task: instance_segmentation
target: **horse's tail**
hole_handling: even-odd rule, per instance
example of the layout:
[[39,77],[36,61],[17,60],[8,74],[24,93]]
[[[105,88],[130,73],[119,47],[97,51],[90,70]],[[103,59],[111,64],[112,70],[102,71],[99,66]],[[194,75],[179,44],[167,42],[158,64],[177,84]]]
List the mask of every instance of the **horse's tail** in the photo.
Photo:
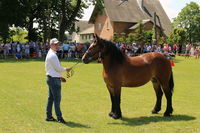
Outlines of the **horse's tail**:
[[174,83],[173,76],[173,72],[171,72],[171,74],[169,82],[169,87],[171,92],[173,93],[174,89]]

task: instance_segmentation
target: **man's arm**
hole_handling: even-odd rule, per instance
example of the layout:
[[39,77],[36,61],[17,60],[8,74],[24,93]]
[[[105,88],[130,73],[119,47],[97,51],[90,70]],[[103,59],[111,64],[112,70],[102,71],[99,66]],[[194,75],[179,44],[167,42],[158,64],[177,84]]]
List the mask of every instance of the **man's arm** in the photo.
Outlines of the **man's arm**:
[[68,71],[68,72],[72,69],[70,68],[66,68],[61,66],[59,61],[57,57],[55,56],[53,56],[51,60],[51,62],[54,68],[57,72],[61,72]]

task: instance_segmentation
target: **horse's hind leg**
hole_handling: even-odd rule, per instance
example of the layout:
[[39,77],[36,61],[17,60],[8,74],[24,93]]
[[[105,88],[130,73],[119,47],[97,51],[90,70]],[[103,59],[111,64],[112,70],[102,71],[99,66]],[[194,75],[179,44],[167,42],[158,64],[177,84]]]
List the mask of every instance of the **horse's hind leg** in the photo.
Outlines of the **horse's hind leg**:
[[161,109],[162,99],[163,93],[161,89],[161,86],[157,79],[154,78],[150,81],[152,81],[154,90],[155,90],[156,96],[156,102],[155,106],[152,111],[152,114],[157,114]]
[[165,96],[167,100],[167,105],[166,110],[164,114],[164,116],[170,116],[171,115],[173,111],[172,102],[172,91],[169,86],[170,85],[164,85],[163,88],[163,90],[165,94]]

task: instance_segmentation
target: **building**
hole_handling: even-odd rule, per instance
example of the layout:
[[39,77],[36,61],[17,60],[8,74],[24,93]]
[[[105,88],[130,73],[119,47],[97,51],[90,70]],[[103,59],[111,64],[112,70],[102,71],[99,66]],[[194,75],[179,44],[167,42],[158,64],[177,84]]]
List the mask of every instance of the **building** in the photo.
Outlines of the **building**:
[[90,18],[89,23],[95,24],[94,25],[94,32],[101,37],[110,40],[112,40],[114,33],[121,33],[123,32],[128,34],[129,33],[133,33],[136,28],[139,21],[142,21],[146,30],[150,30],[153,28],[154,22],[154,13],[156,13],[158,17],[155,17],[157,22],[156,24],[158,31],[158,32],[163,31],[164,34],[167,35],[170,33],[171,29],[171,24],[170,20],[164,10],[159,0],[103,0],[104,2],[104,9],[102,9],[102,12],[96,5],[95,7]]
[[93,24],[89,24],[88,21],[79,21],[75,23],[76,29],[78,29],[78,32],[77,33],[73,33],[72,36],[72,41],[78,43],[85,43],[90,42],[93,38],[94,30],[94,26]]

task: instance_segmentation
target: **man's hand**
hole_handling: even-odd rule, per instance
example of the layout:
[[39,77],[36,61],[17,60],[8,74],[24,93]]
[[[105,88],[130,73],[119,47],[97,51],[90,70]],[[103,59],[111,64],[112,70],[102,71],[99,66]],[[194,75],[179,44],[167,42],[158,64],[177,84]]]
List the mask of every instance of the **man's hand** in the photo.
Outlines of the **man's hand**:
[[60,77],[61,82],[66,82],[66,79],[62,77]]
[[71,68],[66,68],[66,71],[69,72],[73,69]]

